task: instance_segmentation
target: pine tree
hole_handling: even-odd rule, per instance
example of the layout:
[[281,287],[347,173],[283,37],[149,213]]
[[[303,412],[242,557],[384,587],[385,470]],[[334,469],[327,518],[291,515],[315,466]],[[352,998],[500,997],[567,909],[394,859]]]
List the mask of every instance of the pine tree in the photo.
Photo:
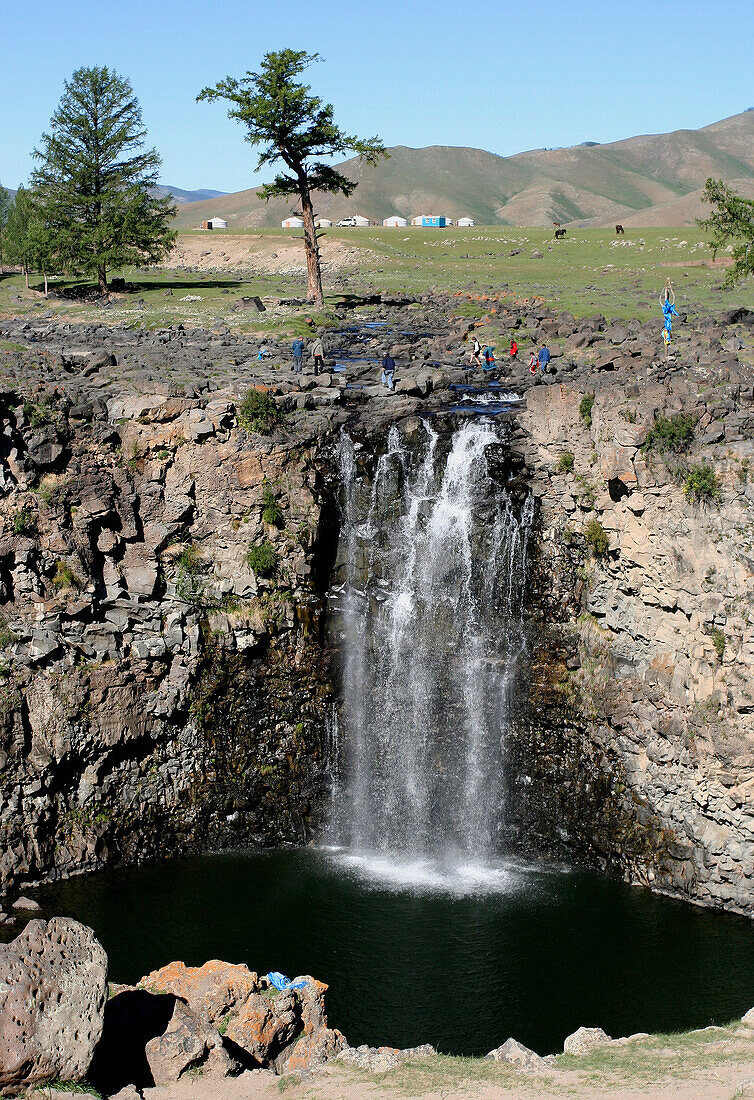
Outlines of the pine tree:
[[5,241],[4,236],[9,216],[12,209],[12,200],[9,191],[0,184],[0,268],[4,259],[4,245]]
[[703,200],[717,208],[707,219],[697,219],[697,223],[709,232],[714,251],[733,241],[733,264],[727,273],[723,285],[730,288],[747,276],[754,274],[754,201],[743,198],[722,181],[709,178],[702,196]]
[[41,162],[31,177],[42,214],[47,225],[62,269],[73,274],[96,274],[101,293],[107,292],[107,270],[132,264],[146,266],[159,262],[170,251],[176,237],[168,225],[176,210],[170,197],[158,198],[154,193],[161,160],[155,149],[145,149],[146,134],[140,107],[129,82],[105,67],[79,68],[65,85],[65,91],[34,156]]
[[3,237],[5,258],[10,262],[19,264],[23,269],[27,290],[29,286],[29,274],[34,271],[43,272],[45,280],[45,293],[47,293],[47,274],[54,260],[53,241],[32,192],[20,186],[9,214]]
[[310,87],[294,80],[320,55],[286,49],[264,55],[259,73],[247,72],[242,79],[227,77],[215,86],[204,88],[196,99],[211,101],[225,99],[232,103],[227,116],[240,120],[247,128],[246,141],[255,146],[263,146],[257,168],[280,161],[288,168],[257,193],[262,198],[296,195],[300,200],[308,278],[307,300],[323,305],[323,296],[318,235],[314,222],[312,192],[340,193],[349,196],[357,184],[320,159],[353,151],[366,163],[373,165],[385,154],[384,144],[376,137],[364,140],[348,135],[335,125],[333,106],[310,94]]

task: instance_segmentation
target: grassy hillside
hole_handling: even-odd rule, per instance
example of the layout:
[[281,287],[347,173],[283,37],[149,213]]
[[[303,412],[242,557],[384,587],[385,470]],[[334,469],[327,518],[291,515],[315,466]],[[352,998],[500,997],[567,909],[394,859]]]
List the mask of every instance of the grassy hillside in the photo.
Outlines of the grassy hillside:
[[[414,150],[400,145],[390,150],[390,157],[375,168],[365,168],[352,159],[341,165],[345,174],[358,182],[353,197],[322,196],[317,203],[318,213],[335,221],[356,212],[379,222],[390,214],[440,213],[450,217],[471,216],[479,224],[548,225],[554,222],[599,226],[626,220],[635,225],[690,225],[702,211],[699,194],[708,175],[736,182],[746,194],[754,185],[754,112],[748,111],[695,131],[681,130],[670,134],[642,136],[608,144],[528,151],[508,158],[475,149],[437,146]],[[280,200],[264,204],[253,189],[202,202],[182,204],[176,225],[189,228],[216,214],[226,218],[233,228],[277,226],[294,205]],[[655,212],[662,210],[665,222],[658,221]]]

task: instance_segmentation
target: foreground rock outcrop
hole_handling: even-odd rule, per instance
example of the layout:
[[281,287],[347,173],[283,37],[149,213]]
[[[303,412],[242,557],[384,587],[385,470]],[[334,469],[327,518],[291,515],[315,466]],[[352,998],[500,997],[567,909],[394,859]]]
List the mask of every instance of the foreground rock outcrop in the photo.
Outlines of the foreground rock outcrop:
[[107,992],[107,957],[92,930],[70,919],[57,917],[48,921],[32,920],[11,944],[0,945],[0,1091],[13,1092],[24,1086],[38,1084],[51,1080],[78,1081],[87,1073],[102,1033]]

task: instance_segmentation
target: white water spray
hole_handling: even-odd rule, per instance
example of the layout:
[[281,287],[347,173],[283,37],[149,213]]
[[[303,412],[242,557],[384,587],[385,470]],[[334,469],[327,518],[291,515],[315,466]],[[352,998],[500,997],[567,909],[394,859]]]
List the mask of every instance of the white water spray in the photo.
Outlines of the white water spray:
[[340,466],[344,498],[340,559],[342,584],[336,597],[343,640],[340,764],[333,817],[332,839],[351,850],[406,860],[483,861],[499,851],[503,803],[505,747],[516,664],[524,646],[522,620],[527,541],[533,511],[530,499],[518,515],[509,496],[491,476],[489,455],[500,443],[497,427],[474,420],[455,432],[449,448],[427,424],[420,444],[408,448],[394,427],[371,479],[359,473],[357,446],[345,433],[341,439]]

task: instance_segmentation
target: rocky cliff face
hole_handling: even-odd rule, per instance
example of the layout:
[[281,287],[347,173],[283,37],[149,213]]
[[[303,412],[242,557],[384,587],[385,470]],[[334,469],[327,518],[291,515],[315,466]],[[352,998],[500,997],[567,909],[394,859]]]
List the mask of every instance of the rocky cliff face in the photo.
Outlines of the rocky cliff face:
[[[0,887],[203,846],[304,841],[312,834],[325,801],[332,670],[323,618],[337,535],[333,444],[343,424],[379,450],[388,424],[448,408],[458,397],[447,386],[465,380],[455,354],[471,323],[457,318],[450,299],[378,306],[386,334],[359,329],[357,355],[376,358],[389,346],[399,361],[397,395],[374,385],[375,364],[353,361],[342,375],[292,379],[273,340],[271,361],[256,362],[257,342],[224,332],[152,332],[9,324],[5,333],[23,344],[4,363],[0,577],[3,618],[0,699]],[[667,361],[651,326],[617,326],[523,305],[505,313],[510,330],[552,343],[553,371],[545,380],[514,367],[511,387],[526,394],[526,405],[510,420],[511,476],[535,493],[539,514],[529,615],[530,660],[521,673],[519,717],[510,749],[510,829],[518,848],[589,860],[671,893],[749,913],[754,906],[754,818],[747,793],[754,782],[752,564],[754,491],[748,481],[754,411],[747,316],[700,323],[681,337],[675,358]],[[262,435],[238,413],[239,397],[255,385],[288,411],[283,424]],[[693,427],[669,449],[646,433],[681,413]]]

